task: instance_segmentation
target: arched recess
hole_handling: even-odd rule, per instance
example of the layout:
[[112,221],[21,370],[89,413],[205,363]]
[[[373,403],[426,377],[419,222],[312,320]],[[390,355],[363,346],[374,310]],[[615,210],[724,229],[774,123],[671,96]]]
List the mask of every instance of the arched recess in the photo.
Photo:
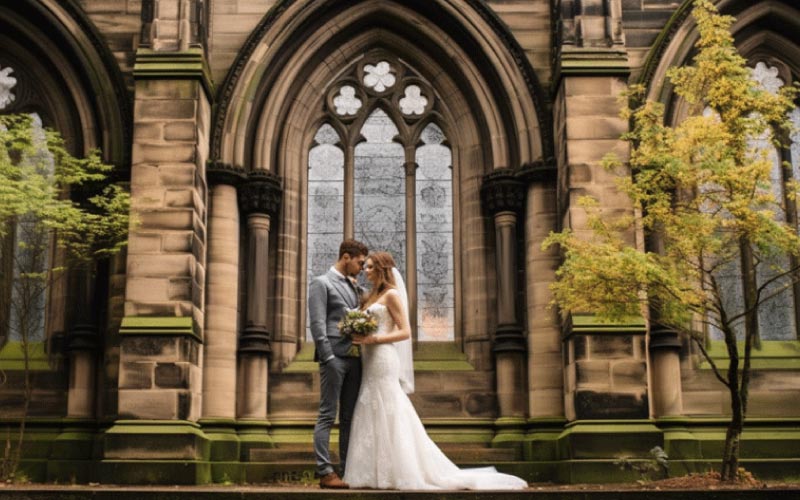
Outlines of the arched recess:
[[[112,181],[123,181],[129,179],[131,144],[131,98],[118,65],[108,46],[77,0],[21,0],[13,2],[0,2],[0,68],[12,68],[16,83],[11,92],[15,98],[1,113],[36,113],[46,127],[54,128],[65,138],[67,147],[75,155],[82,156],[94,148],[101,148],[104,162],[115,165]],[[110,308],[119,292],[109,288],[109,275],[124,272],[124,257],[118,256],[116,262],[99,262],[94,274],[74,271],[50,288],[46,308],[46,333],[53,347],[68,346],[77,333],[99,334],[92,337],[91,350],[106,348],[105,366],[112,367],[118,363],[110,342],[106,342],[103,332],[114,331],[119,318]],[[115,396],[87,399],[86,407],[73,414],[74,405],[66,401],[69,390],[53,382],[49,382],[63,401],[66,413],[84,416],[91,414],[95,404],[116,409]],[[99,377],[117,371],[81,365],[84,375],[96,371]],[[106,388],[106,393],[116,390],[116,382],[101,378],[96,386]],[[49,262],[58,267],[61,257],[59,249],[53,249]],[[60,411],[46,394],[47,411],[60,416]],[[70,379],[55,371],[48,376],[65,384]],[[71,361],[68,366],[76,371],[77,362]],[[95,391],[95,384],[90,383],[90,391]]]
[[488,7],[477,1],[429,0],[391,1],[366,0],[358,2],[287,0],[275,5],[251,36],[220,89],[212,133],[211,158],[247,170],[269,170],[284,178],[284,199],[276,235],[274,304],[276,341],[281,342],[281,336],[301,333],[305,287],[303,236],[305,232],[304,194],[309,147],[324,116],[324,97],[331,82],[371,50],[386,50],[412,67],[431,85],[440,103],[441,124],[452,150],[454,174],[457,178],[459,226],[470,231],[455,231],[460,243],[457,268],[462,280],[460,287],[460,327],[462,338],[474,335],[487,342],[493,315],[494,263],[485,243],[491,239],[480,205],[479,190],[482,176],[496,168],[518,166],[552,157],[551,127],[545,108],[547,101],[522,51]]
[[[778,58],[789,68],[795,79],[800,75],[800,11],[794,2],[783,0],[767,0],[756,2],[741,0],[724,0],[716,3],[720,13],[736,17],[732,30],[737,48],[744,57],[751,61]],[[685,0],[664,30],[662,35],[650,51],[640,82],[646,86],[648,98],[666,104],[667,119],[673,122],[678,119],[683,111],[666,76],[667,71],[670,67],[682,65],[692,60],[695,50],[694,46],[699,37],[696,24],[691,16],[692,0]]]
[[78,155],[92,148],[101,147],[105,160],[116,165],[123,173],[129,170],[131,129],[130,98],[117,63],[94,26],[75,0],[21,0],[0,4],[0,66],[12,66],[17,83],[15,89],[23,94],[3,112],[40,111],[46,126],[56,128],[68,141],[68,146]]

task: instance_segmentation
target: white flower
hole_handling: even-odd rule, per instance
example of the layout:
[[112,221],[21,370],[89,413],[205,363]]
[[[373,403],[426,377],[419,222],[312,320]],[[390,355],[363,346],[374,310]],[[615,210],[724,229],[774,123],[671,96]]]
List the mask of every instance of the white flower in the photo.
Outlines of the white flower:
[[364,69],[366,73],[364,77],[364,83],[368,88],[373,88],[378,92],[382,92],[395,84],[396,80],[395,76],[392,73],[392,69],[387,61],[381,61],[376,65],[366,65]]

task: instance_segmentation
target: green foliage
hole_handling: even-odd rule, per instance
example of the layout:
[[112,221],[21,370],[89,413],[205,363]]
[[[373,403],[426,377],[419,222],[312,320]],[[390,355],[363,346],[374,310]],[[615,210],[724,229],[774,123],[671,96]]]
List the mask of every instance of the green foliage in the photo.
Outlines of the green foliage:
[[18,471],[24,441],[25,425],[33,390],[31,375],[32,355],[43,331],[47,293],[67,269],[80,268],[86,273],[91,273],[93,261],[118,253],[126,242],[129,224],[130,197],[127,192],[107,179],[112,167],[103,163],[99,151],[93,150],[84,158],[73,157],[68,151],[64,140],[57,132],[37,126],[32,115],[0,115],[0,334],[2,343],[10,337],[17,341],[22,354],[22,417],[13,448],[11,434],[7,436],[0,463],[0,480],[18,481],[25,476]]
[[[729,30],[733,18],[718,15],[709,1],[699,0],[694,11],[701,37],[697,45],[699,51],[692,66],[673,68],[668,73],[677,94],[690,105],[690,116],[676,126],[665,126],[663,104],[643,100],[644,88],[633,86],[624,97],[633,105],[623,113],[630,121],[630,131],[622,137],[632,145],[627,165],[613,155],[606,156],[605,167],[620,173],[620,188],[629,195],[640,217],[636,221],[648,234],[658,233],[664,243],[658,252],[643,252],[631,247],[622,236],[635,230],[634,220],[608,221],[591,198],[579,202],[588,211],[592,238],[581,238],[568,231],[550,235],[543,246],[560,245],[565,257],[552,289],[557,303],[565,312],[592,312],[612,321],[625,316],[641,314],[644,303],[659,306],[662,321],[684,332],[698,334],[688,319],[700,317],[724,331],[742,317],[725,310],[722,291],[715,278],[719,271],[740,258],[740,245],[745,241],[757,265],[770,266],[772,275],[797,274],[794,268],[776,268],[776,255],[800,255],[800,239],[794,227],[775,215],[785,211],[785,205],[770,189],[771,162],[763,149],[754,149],[752,138],[762,138],[777,146],[783,146],[790,126],[787,115],[794,106],[795,87],[786,86],[776,95],[758,86],[751,78],[745,61],[736,51]],[[764,286],[756,302],[763,303],[773,297]]]
[[[39,130],[33,126],[31,115],[0,115],[0,237],[4,237],[17,220],[24,219],[35,225],[36,231],[53,236],[58,246],[66,250],[66,255],[74,262],[84,262],[116,253],[125,245],[129,223],[130,195],[118,185],[112,184],[99,188],[114,167],[102,163],[99,150],[93,150],[84,158],[76,158],[68,152],[63,138],[53,130]],[[85,195],[80,203],[70,198],[69,192],[79,192]]]
[[[639,217],[609,222],[593,199],[579,201],[588,214],[589,238],[567,231],[550,235],[542,246],[559,245],[565,256],[552,289],[555,301],[565,313],[594,313],[604,320],[617,321],[626,316],[655,312],[655,321],[692,337],[730,394],[732,415],[723,455],[722,479],[735,480],[744,415],[747,409],[751,351],[758,340],[758,310],[799,281],[800,238],[794,225],[798,182],[786,183],[787,192],[776,195],[772,186],[773,162],[768,153],[771,148],[787,149],[792,126],[788,117],[799,89],[788,85],[773,94],[753,80],[745,59],[737,53],[730,30],[734,19],[719,14],[710,0],[695,0],[693,12],[700,35],[692,65],[673,68],[666,74],[688,109],[688,117],[675,126],[664,125],[664,105],[644,100],[645,89],[633,85],[623,97],[629,105],[622,115],[629,120],[629,132],[622,137],[631,147],[627,164],[612,154],[604,158],[605,167],[618,173],[620,190],[628,194]],[[702,342],[709,326],[723,333],[729,360],[725,375],[718,369]],[[730,288],[721,278],[724,274],[739,280],[744,290],[743,307],[730,300]],[[628,240],[641,229],[649,237],[647,252],[631,247]],[[736,336],[744,334],[744,353],[740,352]]]

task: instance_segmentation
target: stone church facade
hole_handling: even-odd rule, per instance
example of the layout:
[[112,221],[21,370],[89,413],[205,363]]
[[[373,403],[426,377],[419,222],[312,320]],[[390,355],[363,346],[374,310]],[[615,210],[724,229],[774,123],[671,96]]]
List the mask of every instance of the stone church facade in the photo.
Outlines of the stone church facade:
[[[646,458],[655,445],[667,450],[673,474],[705,470],[720,457],[729,406],[724,389],[688,341],[639,321],[608,326],[588,316],[561,317],[549,301],[559,254],[540,245],[551,230],[588,228],[576,198],[594,194],[608,213],[630,214],[630,204],[600,163],[608,151],[626,155],[618,94],[634,83],[645,84],[649,98],[663,102],[674,124],[687,112],[664,78],[666,69],[690,61],[698,34],[686,0],[19,0],[0,2],[0,112],[36,113],[43,125],[58,129],[76,154],[98,146],[117,169],[112,181],[129,184],[136,218],[125,253],[52,290],[42,311],[43,326],[27,370],[33,385],[27,412],[23,468],[33,480],[195,484],[226,480],[254,482],[308,477],[312,473],[311,434],[318,406],[319,381],[306,328],[307,280],[333,263],[340,239],[353,236],[396,255],[411,294],[417,390],[411,397],[431,436],[461,465],[490,462],[533,481],[601,481],[625,477],[613,462],[621,457]],[[800,291],[786,298],[787,312],[764,331],[757,355],[742,454],[744,466],[764,476],[796,475],[800,434]],[[787,85],[800,75],[800,9],[790,0],[720,0],[719,9],[738,18],[734,28],[737,46],[761,78]],[[25,405],[22,352],[3,312],[0,336],[0,428],[18,427]],[[780,157],[799,166],[800,141]],[[724,362],[724,351],[710,331],[710,352]],[[12,294],[13,275],[2,273],[2,293]],[[6,242],[1,257],[7,261],[14,247]]]

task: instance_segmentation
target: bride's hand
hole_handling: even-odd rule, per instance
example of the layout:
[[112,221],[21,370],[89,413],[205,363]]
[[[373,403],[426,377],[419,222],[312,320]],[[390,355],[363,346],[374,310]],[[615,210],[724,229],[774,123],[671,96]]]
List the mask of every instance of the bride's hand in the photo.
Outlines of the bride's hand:
[[378,343],[375,335],[353,335],[352,339],[352,343],[358,345],[369,345]]

